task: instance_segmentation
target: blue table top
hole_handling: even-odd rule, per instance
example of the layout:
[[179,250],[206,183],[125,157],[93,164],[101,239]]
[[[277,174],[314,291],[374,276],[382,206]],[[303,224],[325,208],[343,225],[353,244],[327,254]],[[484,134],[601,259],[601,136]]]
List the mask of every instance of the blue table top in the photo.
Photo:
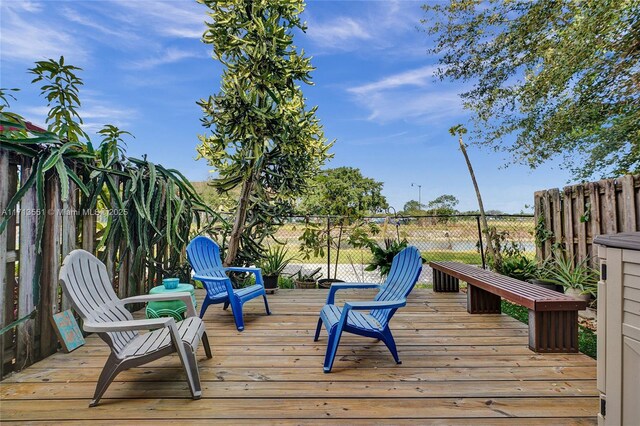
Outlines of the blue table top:
[[149,294],[157,294],[177,292],[187,292],[194,293],[194,286],[190,284],[181,283],[174,289],[167,289],[162,285],[154,287],[149,291]]

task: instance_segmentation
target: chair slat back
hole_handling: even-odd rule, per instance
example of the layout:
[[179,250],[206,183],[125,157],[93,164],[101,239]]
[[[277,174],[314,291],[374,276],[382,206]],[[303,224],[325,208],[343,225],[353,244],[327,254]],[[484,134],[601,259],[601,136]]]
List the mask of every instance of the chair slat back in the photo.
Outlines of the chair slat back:
[[[390,271],[381,289],[376,296],[374,300],[379,301],[388,301],[405,299],[409,294],[415,285],[422,270],[422,259],[420,253],[416,247],[410,246],[403,250],[394,257]],[[395,313],[395,309],[375,309],[370,312],[384,327],[387,324],[391,317]]]
[[[206,271],[207,275],[215,277],[228,278],[224,270],[220,254],[220,250],[218,244],[209,237],[201,236],[196,236],[189,244],[186,250],[189,263],[196,274],[203,273]],[[213,281],[204,283],[206,289],[211,297],[222,292],[226,292],[226,288],[224,283],[220,281]]]
[[[124,321],[133,319],[131,314],[117,296],[111,284],[105,265],[97,258],[89,252],[82,250],[73,250],[65,259],[60,270],[59,277],[63,290],[72,302],[74,308],[83,320],[98,323],[104,323],[116,321]],[[119,353],[138,333],[133,331],[117,332],[99,333],[102,339],[114,350]]]

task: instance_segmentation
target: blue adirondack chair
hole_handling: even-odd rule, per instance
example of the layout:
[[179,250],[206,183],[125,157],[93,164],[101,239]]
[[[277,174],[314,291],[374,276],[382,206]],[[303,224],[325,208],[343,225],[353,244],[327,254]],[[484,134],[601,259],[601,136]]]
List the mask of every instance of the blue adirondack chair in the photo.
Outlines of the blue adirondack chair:
[[[202,236],[197,236],[187,246],[187,254],[188,260],[195,274],[192,279],[202,282],[207,292],[200,311],[200,318],[203,318],[205,311],[209,305],[223,303],[225,311],[230,304],[238,332],[244,330],[242,307],[245,302],[262,295],[267,315],[270,313],[262,276],[260,268],[236,267],[223,267],[221,260],[219,246],[212,239]],[[254,273],[257,283],[251,286],[238,289],[234,289],[226,272],[243,272]]]
[[[383,341],[390,351],[397,364],[401,363],[398,356],[395,343],[389,327],[389,322],[397,309],[406,305],[406,298],[415,285],[422,270],[422,261],[420,253],[417,248],[411,246],[404,249],[393,258],[391,269],[384,284],[336,283],[331,285],[326,304],[321,310],[315,335],[314,341],[318,341],[323,323],[328,332],[328,339],[323,371],[328,374],[332,368],[342,332],[348,332],[354,334],[378,339]],[[379,288],[380,290],[373,301],[359,302],[346,302],[342,308],[334,305],[335,293],[340,289],[366,289],[368,288]]]

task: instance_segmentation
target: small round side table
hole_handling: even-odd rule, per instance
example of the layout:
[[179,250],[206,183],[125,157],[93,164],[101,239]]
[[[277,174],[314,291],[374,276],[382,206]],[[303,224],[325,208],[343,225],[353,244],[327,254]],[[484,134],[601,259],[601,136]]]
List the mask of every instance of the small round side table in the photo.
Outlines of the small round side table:
[[[176,321],[180,321],[184,319],[184,315],[187,309],[185,303],[179,300],[173,300],[169,301],[151,301],[147,304],[146,311],[146,318],[173,317]],[[195,296],[194,285],[181,283],[174,289],[167,289],[162,285],[154,287],[149,291],[149,294],[165,294],[181,292],[190,292],[193,301],[194,307],[197,306]]]

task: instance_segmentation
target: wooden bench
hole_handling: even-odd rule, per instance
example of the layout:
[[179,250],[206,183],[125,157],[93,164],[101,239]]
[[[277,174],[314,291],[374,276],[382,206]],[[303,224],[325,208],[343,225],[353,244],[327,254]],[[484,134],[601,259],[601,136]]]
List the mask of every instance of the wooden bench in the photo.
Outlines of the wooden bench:
[[578,311],[586,309],[586,302],[557,292],[473,266],[454,262],[430,262],[429,266],[433,269],[434,292],[459,292],[459,280],[467,282],[467,309],[470,314],[501,314],[501,297],[529,309],[529,349],[541,353],[555,353],[578,352]]

